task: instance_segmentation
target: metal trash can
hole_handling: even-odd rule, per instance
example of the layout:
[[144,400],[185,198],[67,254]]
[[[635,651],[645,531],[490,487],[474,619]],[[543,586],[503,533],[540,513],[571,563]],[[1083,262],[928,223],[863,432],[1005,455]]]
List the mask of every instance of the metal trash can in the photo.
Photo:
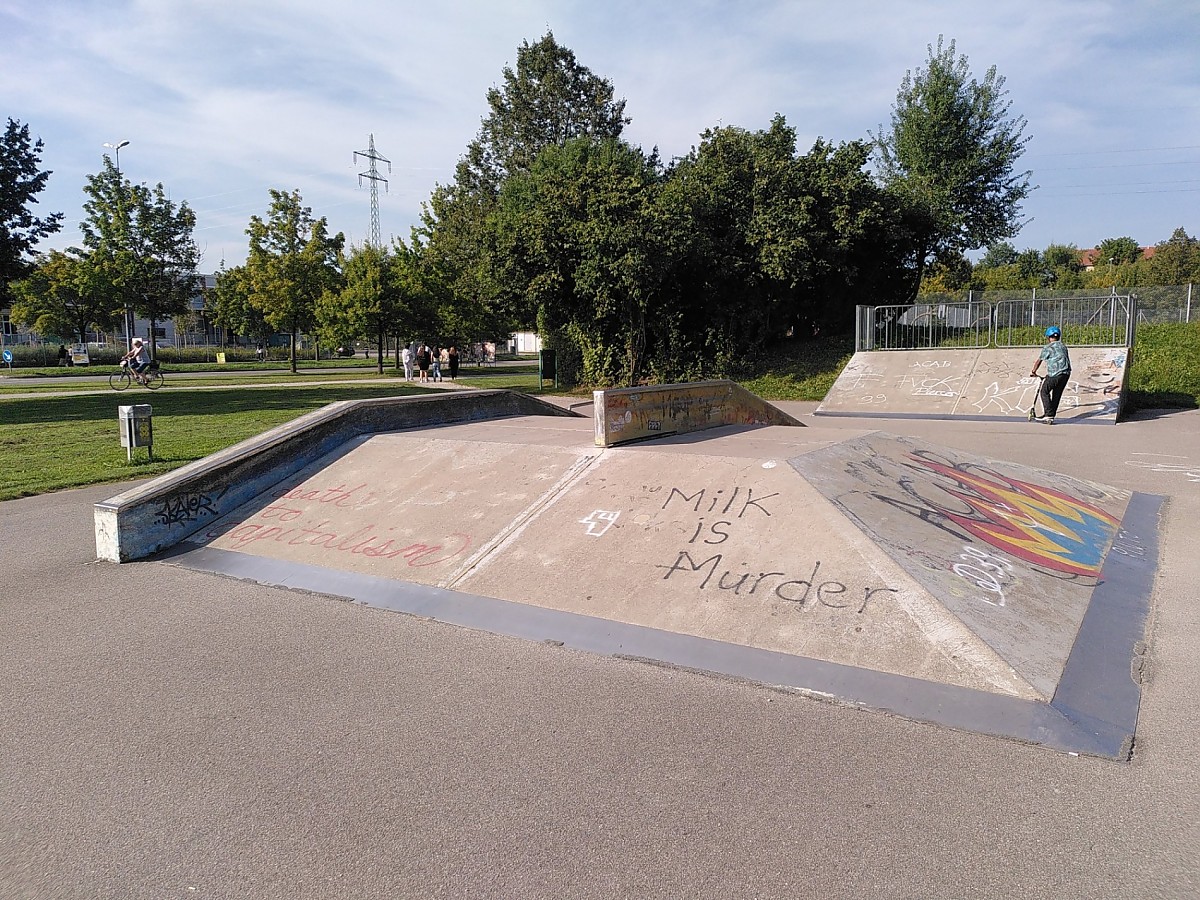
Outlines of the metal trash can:
[[147,447],[150,460],[152,457],[153,430],[152,425],[152,406],[148,404],[140,404],[118,407],[122,446],[127,449],[127,460],[132,461],[132,449],[136,447]]

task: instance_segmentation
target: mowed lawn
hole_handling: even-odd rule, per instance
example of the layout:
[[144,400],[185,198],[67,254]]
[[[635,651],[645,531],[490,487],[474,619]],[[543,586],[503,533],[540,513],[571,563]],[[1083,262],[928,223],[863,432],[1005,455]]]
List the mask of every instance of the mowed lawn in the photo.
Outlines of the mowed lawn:
[[[423,391],[400,382],[396,385],[325,385],[306,387],[189,390],[186,386],[175,386],[153,393],[145,391],[15,399],[0,402],[0,501],[80,486],[162,474],[335,401],[416,394]],[[148,462],[145,449],[135,449],[132,464],[121,445],[118,406],[149,402],[153,409],[154,462]]]

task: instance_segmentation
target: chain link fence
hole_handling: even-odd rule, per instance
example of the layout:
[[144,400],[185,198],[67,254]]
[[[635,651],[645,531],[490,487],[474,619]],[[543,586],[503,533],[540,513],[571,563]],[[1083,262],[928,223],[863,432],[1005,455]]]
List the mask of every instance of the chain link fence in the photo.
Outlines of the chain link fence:
[[992,300],[856,307],[855,350],[905,350],[938,348],[1035,347],[1043,345],[1045,328],[1054,325],[1061,329],[1065,343],[1077,346],[1132,346],[1137,322],[1138,299],[1131,295],[1073,296],[1081,292],[1060,292],[1055,296],[1030,296],[1024,292],[992,292]]
[[[1193,284],[1161,286],[1141,286],[1109,291],[1110,295],[1129,295],[1137,298],[1138,322],[1190,322],[1200,317],[1200,309],[1193,308],[1200,302],[1200,293]],[[1030,290],[970,291],[954,293],[937,293],[920,296],[919,303],[925,305],[956,304],[978,302],[995,305],[1007,301],[1076,300],[1098,297],[1104,290],[1056,290],[1049,287]]]

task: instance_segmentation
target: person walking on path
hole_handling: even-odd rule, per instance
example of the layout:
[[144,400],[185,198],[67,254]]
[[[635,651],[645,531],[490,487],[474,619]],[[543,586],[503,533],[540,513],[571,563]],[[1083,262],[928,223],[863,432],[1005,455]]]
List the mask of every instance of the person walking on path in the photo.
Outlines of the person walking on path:
[[416,358],[417,367],[419,372],[419,381],[423,383],[428,381],[428,375],[431,358],[431,354],[428,345],[422,344],[417,351]]
[[453,381],[457,380],[459,368],[459,353],[456,346],[451,345],[448,351],[448,358],[449,378]]
[[405,346],[401,352],[401,359],[404,371],[405,380],[411,382],[413,375],[413,354],[409,346]]
[[442,350],[435,346],[432,352],[431,359],[431,365],[433,381],[438,382],[442,381],[441,370],[441,360]]
[[1037,377],[1042,360],[1046,362],[1046,376],[1042,382],[1039,394],[1042,402],[1043,414],[1038,420],[1046,424],[1054,424],[1060,401],[1071,376],[1071,365],[1068,350],[1061,337],[1061,329],[1057,326],[1051,326],[1045,330],[1046,344],[1035,361],[1031,373],[1031,377]]

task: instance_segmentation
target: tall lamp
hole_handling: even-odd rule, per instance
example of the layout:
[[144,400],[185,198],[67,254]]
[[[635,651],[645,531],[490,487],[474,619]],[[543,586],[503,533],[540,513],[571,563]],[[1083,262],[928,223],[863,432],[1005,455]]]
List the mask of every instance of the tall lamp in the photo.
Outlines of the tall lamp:
[[[126,333],[127,351],[132,349],[132,336],[133,326],[131,310],[126,299],[124,311],[124,325]],[[130,143],[129,140],[122,140],[114,144],[105,142],[103,146],[114,151],[115,161],[115,168],[119,179],[121,175],[119,160],[119,150]]]

